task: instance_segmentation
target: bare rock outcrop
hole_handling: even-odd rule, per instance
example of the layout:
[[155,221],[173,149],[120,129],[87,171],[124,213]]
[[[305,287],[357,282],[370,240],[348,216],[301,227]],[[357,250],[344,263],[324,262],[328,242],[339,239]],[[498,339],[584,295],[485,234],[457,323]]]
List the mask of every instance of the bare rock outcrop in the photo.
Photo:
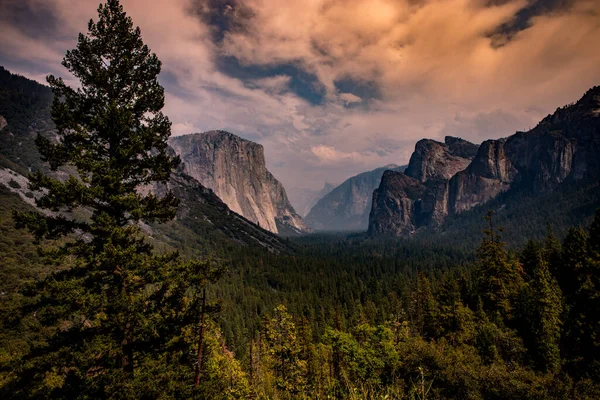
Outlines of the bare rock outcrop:
[[427,189],[425,185],[418,180],[411,177],[401,172],[387,170],[383,174],[380,185],[373,193],[373,205],[370,214],[369,232],[374,235],[405,235],[414,232],[420,223],[420,200]]
[[271,232],[287,235],[304,233],[310,231],[300,216],[295,212],[288,199],[284,187],[266,168],[263,146],[241,138],[231,133],[223,131],[212,131],[170,138],[169,144],[181,158],[185,173],[197,180],[203,185],[213,190],[216,194],[230,209]]
[[478,146],[459,138],[447,137],[444,143],[429,139],[423,139],[417,142],[408,166],[406,170],[406,174],[424,183],[430,180],[448,180],[458,172],[464,170],[470,163]]

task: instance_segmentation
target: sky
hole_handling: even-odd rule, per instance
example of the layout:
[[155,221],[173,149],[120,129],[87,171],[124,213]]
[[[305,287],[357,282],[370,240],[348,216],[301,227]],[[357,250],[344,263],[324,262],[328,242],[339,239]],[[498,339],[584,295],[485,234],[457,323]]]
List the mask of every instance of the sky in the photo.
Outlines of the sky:
[[[264,145],[268,168],[288,189],[321,188],[326,182],[339,183],[353,175],[389,164],[407,164],[416,142],[422,138],[442,140],[447,135],[458,136],[477,143],[490,138],[506,137],[518,130],[528,130],[558,107],[578,100],[588,88],[600,84],[600,0],[137,0],[121,0],[126,12],[141,29],[144,40],[164,63],[160,79],[167,92],[165,112],[173,123],[173,135],[222,129]],[[0,0],[0,64],[11,71],[42,82],[49,73],[71,79],[60,63],[66,51],[74,47],[78,32],[86,32],[88,19],[97,17],[98,0]]]

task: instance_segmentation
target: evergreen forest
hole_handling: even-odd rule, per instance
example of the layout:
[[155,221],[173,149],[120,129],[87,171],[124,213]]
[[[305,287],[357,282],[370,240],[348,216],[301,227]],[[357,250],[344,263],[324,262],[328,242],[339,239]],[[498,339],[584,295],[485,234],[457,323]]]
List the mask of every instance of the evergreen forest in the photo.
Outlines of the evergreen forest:
[[[317,234],[282,239],[253,226],[253,235],[264,237],[262,246],[241,238],[250,224],[207,193],[201,203],[210,214],[211,225],[190,210],[187,219],[175,216],[189,202],[171,182],[182,162],[167,146],[172,124],[163,111],[166,96],[158,78],[162,65],[118,0],[107,0],[62,63],[81,85],[73,89],[60,77],[48,76],[50,90],[1,70],[0,114],[6,117],[14,134],[28,136],[28,140],[0,143],[0,166],[15,178],[0,187],[0,397],[4,399],[486,399],[600,399],[600,208],[598,181],[586,181],[557,192],[537,195],[514,191],[451,219],[442,231],[427,231],[409,238],[373,238],[361,233]],[[30,159],[17,159],[15,148],[31,145]],[[29,187],[20,188],[16,173],[28,175]],[[22,201],[15,184],[32,203]],[[42,120],[43,113],[50,113],[52,122]]]

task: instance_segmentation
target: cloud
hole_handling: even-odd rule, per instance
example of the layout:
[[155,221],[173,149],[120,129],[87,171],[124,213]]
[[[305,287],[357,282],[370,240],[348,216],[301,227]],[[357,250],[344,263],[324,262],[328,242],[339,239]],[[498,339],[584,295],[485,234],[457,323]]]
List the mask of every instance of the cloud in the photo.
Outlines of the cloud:
[[351,93],[339,93],[339,98],[346,104],[360,103],[363,102],[361,98]]
[[[448,134],[479,142],[487,138],[505,136],[530,127],[557,107],[576,100],[590,87],[600,83],[600,0],[416,0],[227,0],[153,0],[151,8],[145,0],[121,0],[127,12],[142,29],[143,38],[164,63],[160,79],[166,90],[166,112],[173,122],[173,134],[223,128],[264,145],[268,166],[286,186],[322,188],[324,181],[344,181],[348,176],[391,163],[406,164],[417,140],[424,137],[439,139]],[[40,80],[47,72],[69,77],[59,63],[66,50],[74,46],[77,33],[85,30],[88,19],[95,16],[98,0],[4,0],[0,6],[0,63],[15,72]],[[38,29],[30,21],[43,21]]]
[[337,163],[341,161],[350,161],[354,162],[359,160],[362,156],[356,152],[347,153],[336,150],[333,146],[319,145],[316,146],[312,146],[311,149],[312,153],[323,163]]

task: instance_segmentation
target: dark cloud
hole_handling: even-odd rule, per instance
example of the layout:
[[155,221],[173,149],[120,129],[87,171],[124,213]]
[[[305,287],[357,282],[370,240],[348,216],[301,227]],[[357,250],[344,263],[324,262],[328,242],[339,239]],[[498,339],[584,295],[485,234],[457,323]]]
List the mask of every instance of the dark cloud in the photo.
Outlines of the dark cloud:
[[220,72],[243,81],[250,87],[254,86],[254,81],[258,79],[279,76],[290,76],[289,89],[297,95],[314,105],[322,104],[325,96],[325,88],[316,75],[311,73],[296,65],[292,64],[266,65],[244,65],[236,58],[232,56],[218,56],[216,60],[216,64]]
[[[8,68],[30,76],[38,76],[61,71],[60,63],[53,65],[46,62],[41,64],[40,59],[47,61],[49,56],[55,49],[57,41],[64,39],[65,34],[61,28],[61,21],[52,5],[33,0],[0,0],[0,28],[5,27],[0,30],[0,64]],[[32,52],[35,54],[27,54],[27,49],[23,48],[26,44],[15,47],[15,37],[20,37],[19,41],[28,41],[32,43],[40,43],[46,52]]]
[[213,40],[217,43],[222,42],[227,33],[236,32],[242,32],[246,30],[248,21],[252,18],[254,14],[251,9],[245,6],[243,1],[233,0],[193,0],[190,12],[200,18],[201,22],[205,24],[210,28]]
[[[347,77],[342,78],[334,81],[334,85],[337,91],[341,93],[349,93],[358,97],[365,102],[374,99],[381,99],[382,95],[378,82],[372,81],[364,81]],[[353,102],[350,106],[354,104]]]
[[60,31],[60,20],[56,15],[51,5],[39,1],[23,0],[3,0],[0,4],[1,9],[0,16],[0,21],[11,25],[28,37],[48,41],[46,40],[56,39]]
[[[531,26],[534,17],[551,13],[566,11],[575,0],[532,0],[524,7],[519,10],[511,21],[501,25],[489,35],[492,40],[492,46],[497,48],[505,45],[513,39],[515,35]],[[493,3],[491,5],[497,5]]]

